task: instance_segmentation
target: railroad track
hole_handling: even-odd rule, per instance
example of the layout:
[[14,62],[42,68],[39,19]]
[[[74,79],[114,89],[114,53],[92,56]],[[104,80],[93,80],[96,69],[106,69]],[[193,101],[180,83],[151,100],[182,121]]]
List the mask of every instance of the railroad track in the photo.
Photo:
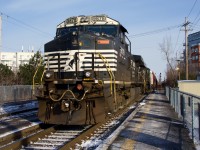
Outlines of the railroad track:
[[6,117],[20,114],[21,113],[25,113],[29,111],[36,111],[39,109],[37,108],[30,108],[32,109],[20,110],[13,112],[0,114],[0,119],[4,117]]
[[40,123],[33,125],[29,127],[20,129],[16,131],[11,133],[12,134],[3,135],[5,136],[0,136],[0,149],[6,149],[4,147],[6,146],[4,145],[9,145],[15,142],[16,142],[16,141],[29,136],[44,130],[47,128],[51,127],[53,125],[50,125],[48,126],[41,123]]
[[[40,136],[39,140],[38,140],[34,142],[29,142],[31,143],[26,146],[24,146],[23,145],[22,150],[25,149],[25,150],[30,149],[46,149],[44,150],[51,149],[59,149],[65,145],[67,143],[75,139],[90,128],[92,126],[90,125],[86,126],[73,126],[71,129],[71,127],[63,126],[54,126],[51,132],[50,129],[48,133],[46,132],[45,136],[42,139]],[[66,129],[65,127],[66,127],[68,128]]]
[[36,133],[26,137],[24,137],[14,142],[1,147],[2,150],[15,149],[29,150],[32,149],[59,149],[63,150],[70,149],[96,149],[101,142],[111,135],[122,123],[129,115],[135,111],[137,111],[138,104],[135,104],[135,106],[130,108],[125,109],[127,110],[122,110],[117,114],[108,120],[105,121],[94,125],[84,126],[57,126],[59,125],[49,127],[49,128],[41,130]]
[[24,113],[28,111],[31,111],[38,110],[38,106],[37,101],[34,100],[26,103],[25,102],[21,102],[21,104],[9,104],[11,105],[7,104],[1,106],[0,104],[2,110],[3,110],[5,111],[0,113],[0,118],[3,118],[4,117],[16,115],[20,113]]
[[10,132],[13,128],[13,130],[21,127],[26,126],[32,123],[33,122],[39,122],[37,115],[37,111],[33,110],[35,111],[25,112],[27,113],[21,113],[17,115],[12,116],[4,117],[0,119],[0,136],[8,130],[10,130]]
[[60,148],[68,142],[72,141],[72,140],[77,138],[77,136],[79,136],[85,131],[91,127],[91,125],[85,126],[65,126],[55,125],[31,135],[24,138],[22,138],[14,142],[1,147],[2,150],[15,149],[38,149],[58,149]]
[[0,149],[2,145],[6,144],[21,138],[35,132],[36,131],[41,129],[40,121],[38,119],[37,114],[37,110],[33,109],[31,109],[18,113],[15,112],[14,115],[9,115],[5,117],[0,118]]

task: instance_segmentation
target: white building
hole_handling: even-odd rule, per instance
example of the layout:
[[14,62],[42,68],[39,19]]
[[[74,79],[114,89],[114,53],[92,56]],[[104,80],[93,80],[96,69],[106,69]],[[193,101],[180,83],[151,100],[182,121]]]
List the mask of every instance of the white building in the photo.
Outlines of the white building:
[[5,65],[6,65],[11,68],[11,70],[15,71],[18,70],[20,65],[27,64],[32,56],[34,56],[34,52],[0,52],[0,63],[4,64]]

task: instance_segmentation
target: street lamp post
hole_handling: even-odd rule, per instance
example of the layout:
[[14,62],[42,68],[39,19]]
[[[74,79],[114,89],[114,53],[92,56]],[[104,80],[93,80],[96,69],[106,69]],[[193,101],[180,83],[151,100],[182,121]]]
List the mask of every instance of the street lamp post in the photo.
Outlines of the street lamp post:
[[180,80],[180,60],[179,59],[175,61],[179,62],[178,63],[177,68],[176,66],[176,70],[178,73],[178,80]]
[[178,67],[177,66],[176,70],[178,73],[178,80],[180,80],[180,68]]

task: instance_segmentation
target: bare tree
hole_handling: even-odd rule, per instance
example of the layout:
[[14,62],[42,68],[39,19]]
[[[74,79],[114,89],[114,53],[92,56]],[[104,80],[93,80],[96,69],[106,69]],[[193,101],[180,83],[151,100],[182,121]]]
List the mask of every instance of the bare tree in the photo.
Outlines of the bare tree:
[[176,61],[172,55],[173,54],[172,47],[171,37],[165,37],[163,40],[163,42],[159,44],[160,49],[162,54],[164,55],[164,58],[167,62],[167,67],[168,65],[166,75],[168,81],[170,81],[170,85],[172,86],[176,86],[177,78],[177,73],[175,69],[176,67]]

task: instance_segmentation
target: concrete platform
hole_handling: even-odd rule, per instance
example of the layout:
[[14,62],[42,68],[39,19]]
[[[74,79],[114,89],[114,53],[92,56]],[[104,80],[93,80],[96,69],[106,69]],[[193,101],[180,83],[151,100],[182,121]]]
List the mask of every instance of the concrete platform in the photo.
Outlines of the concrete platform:
[[183,125],[181,119],[179,119],[173,108],[170,106],[169,102],[166,97],[162,94],[157,93],[155,94],[151,94],[145,99],[145,103],[136,114],[129,122],[125,129],[122,130],[118,136],[114,141],[109,147],[108,149],[113,150],[119,150],[117,149],[126,150],[153,150],[157,149],[174,150],[194,150],[195,148],[193,142],[189,137],[189,133],[187,129]]

